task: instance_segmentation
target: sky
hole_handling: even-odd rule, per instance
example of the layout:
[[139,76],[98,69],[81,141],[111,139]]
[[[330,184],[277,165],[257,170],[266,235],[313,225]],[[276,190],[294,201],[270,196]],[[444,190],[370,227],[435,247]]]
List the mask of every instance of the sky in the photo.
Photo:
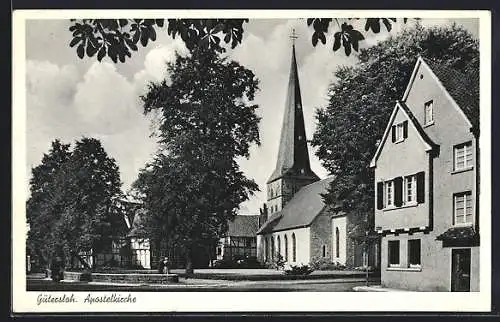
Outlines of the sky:
[[[51,142],[57,137],[65,143],[73,143],[84,136],[100,139],[107,154],[115,159],[120,169],[123,191],[127,192],[141,169],[151,160],[158,147],[156,138],[151,136],[154,125],[154,116],[143,114],[140,96],[146,92],[149,82],[157,82],[169,77],[164,64],[173,60],[176,51],[183,55],[188,52],[180,39],[173,40],[167,34],[165,29],[159,30],[157,40],[146,47],[141,47],[124,63],[115,64],[107,57],[100,63],[94,58],[78,59],[74,48],[70,48],[71,34],[68,30],[70,20],[29,20],[26,24],[26,52],[27,174],[31,176],[31,168],[39,164],[44,154],[49,151]],[[261,146],[252,146],[250,158],[237,160],[246,176],[255,180],[261,189],[239,208],[241,214],[259,214],[259,209],[266,200],[266,182],[275,167],[284,108],[291,56],[291,32],[294,27],[299,37],[296,41],[296,51],[307,139],[311,139],[316,127],[314,115],[316,109],[327,105],[327,88],[334,80],[334,73],[339,66],[357,64],[356,55],[346,57],[342,50],[332,52],[332,42],[314,48],[311,43],[312,28],[308,28],[304,19],[251,19],[244,27],[244,36],[241,44],[233,50],[229,50],[227,55],[255,73],[261,84],[254,103],[259,105],[257,112],[262,118],[259,126],[261,141]],[[421,24],[425,26],[446,25],[455,22],[467,28],[474,36],[478,37],[478,19],[422,19]],[[384,30],[378,34],[367,32],[361,47],[372,46],[390,35]],[[309,145],[311,167],[320,178],[325,178],[328,174]],[[405,25],[400,23],[394,25],[391,35],[411,26],[415,22],[411,21]]]

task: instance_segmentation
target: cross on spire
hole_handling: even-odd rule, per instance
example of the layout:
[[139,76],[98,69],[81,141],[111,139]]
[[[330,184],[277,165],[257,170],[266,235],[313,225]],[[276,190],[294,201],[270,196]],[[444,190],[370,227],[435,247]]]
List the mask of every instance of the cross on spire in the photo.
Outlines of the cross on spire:
[[298,36],[295,31],[295,28],[292,29],[292,34],[288,37],[290,37],[291,40],[292,38],[292,44],[295,45],[295,41],[298,37]]

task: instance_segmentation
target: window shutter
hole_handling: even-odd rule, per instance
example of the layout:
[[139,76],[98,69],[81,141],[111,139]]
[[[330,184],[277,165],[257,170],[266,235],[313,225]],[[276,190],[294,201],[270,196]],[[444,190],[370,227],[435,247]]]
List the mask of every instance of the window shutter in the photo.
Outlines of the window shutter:
[[425,201],[425,174],[424,172],[421,172],[417,173],[417,202],[420,203],[424,203]]
[[400,207],[402,204],[402,181],[403,181],[402,177],[398,177],[394,179],[394,203],[396,207]]
[[396,128],[393,124],[392,129],[392,142],[394,143],[396,140]]
[[403,124],[403,138],[407,138],[408,136],[408,121],[404,121]]
[[383,204],[383,182],[378,182],[377,185],[377,209],[382,209],[384,205]]

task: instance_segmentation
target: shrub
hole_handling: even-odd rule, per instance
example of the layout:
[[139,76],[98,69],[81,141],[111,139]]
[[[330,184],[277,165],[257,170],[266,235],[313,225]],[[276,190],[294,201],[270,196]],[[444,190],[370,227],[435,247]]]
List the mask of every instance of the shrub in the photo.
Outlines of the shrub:
[[341,264],[337,262],[334,263],[329,261],[326,259],[320,259],[310,263],[310,266],[315,270],[345,270],[346,266]]
[[308,275],[314,271],[315,270],[308,265],[291,265],[290,268],[285,269],[284,272],[287,275],[301,275],[303,276]]

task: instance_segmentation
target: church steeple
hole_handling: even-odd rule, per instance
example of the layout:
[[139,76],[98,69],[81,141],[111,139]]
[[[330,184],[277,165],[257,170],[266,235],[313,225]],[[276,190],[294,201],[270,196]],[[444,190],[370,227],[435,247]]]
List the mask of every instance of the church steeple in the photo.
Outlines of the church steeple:
[[[267,205],[270,216],[279,211],[293,198],[294,194],[304,186],[319,180],[319,177],[311,170],[307,145],[298,73],[295,50],[295,45],[293,42],[292,47],[292,55],[290,72],[280,142],[276,166],[267,183]],[[293,33],[292,39],[296,38],[295,33]]]
[[[295,45],[293,42],[292,47],[292,55],[290,72],[284,114],[279,148],[276,167],[268,181],[270,183],[284,176],[289,176],[307,178],[315,181],[319,179],[315,173],[311,170],[310,165],[305,129],[298,73],[295,50]],[[294,32],[293,38],[297,38]]]

